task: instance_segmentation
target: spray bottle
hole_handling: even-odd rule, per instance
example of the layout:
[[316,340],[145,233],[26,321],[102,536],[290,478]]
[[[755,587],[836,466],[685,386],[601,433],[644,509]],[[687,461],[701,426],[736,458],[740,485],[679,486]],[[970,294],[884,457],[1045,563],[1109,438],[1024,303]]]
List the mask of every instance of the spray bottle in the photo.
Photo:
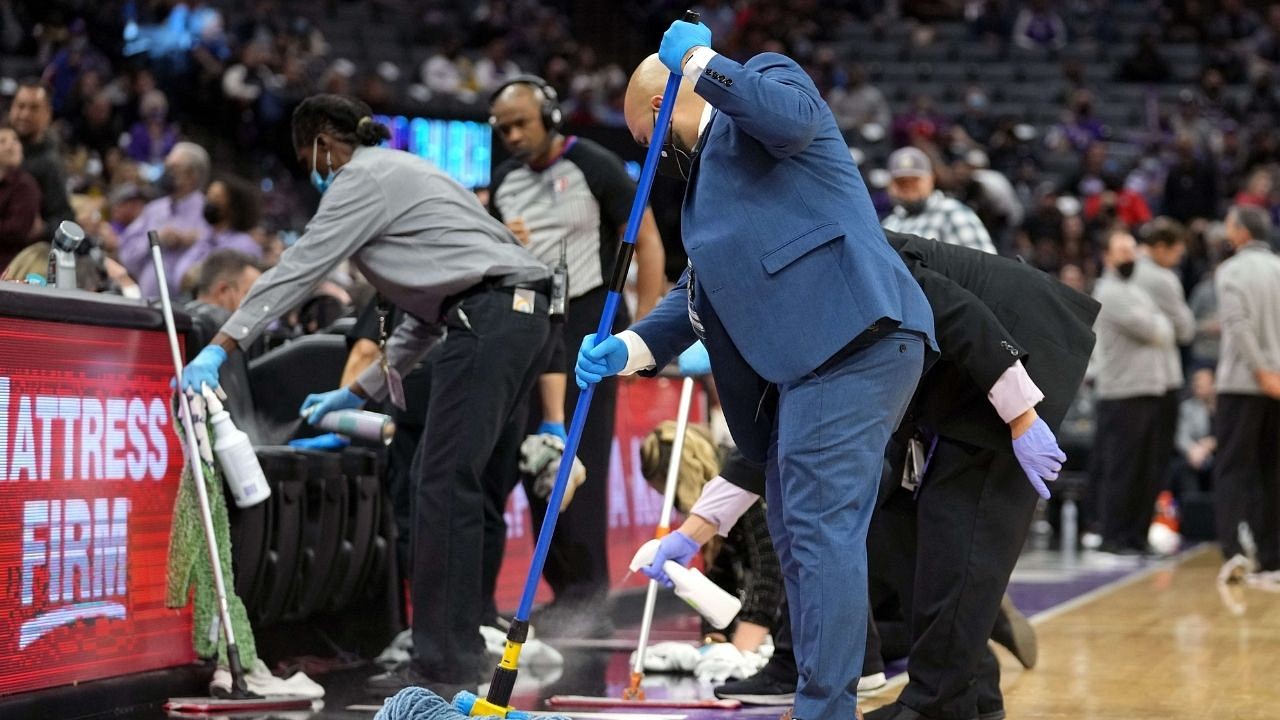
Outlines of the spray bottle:
[[322,416],[315,426],[328,431],[375,442],[380,442],[385,446],[390,444],[395,432],[395,423],[389,416],[368,411],[348,409],[329,412]]
[[258,504],[270,497],[270,489],[248,436],[236,427],[215,393],[204,384],[202,391],[207,404],[216,438],[213,449],[223,473],[226,482],[238,507],[245,508]]
[[[673,583],[675,594],[703,616],[718,630],[727,627],[741,610],[741,601],[718,586],[702,574],[698,569],[685,567],[674,561],[668,560],[662,567]],[[650,565],[655,558],[660,541],[654,538],[642,545],[633,558],[630,568],[633,573],[644,567]]]

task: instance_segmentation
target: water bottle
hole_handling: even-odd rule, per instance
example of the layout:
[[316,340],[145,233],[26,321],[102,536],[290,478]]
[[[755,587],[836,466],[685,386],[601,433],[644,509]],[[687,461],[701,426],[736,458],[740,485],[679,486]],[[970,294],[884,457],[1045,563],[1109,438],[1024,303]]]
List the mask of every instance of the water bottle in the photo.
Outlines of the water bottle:
[[346,409],[328,412],[316,423],[316,427],[329,431],[374,442],[380,442],[385,446],[390,444],[395,432],[395,422],[387,415],[361,410]]
[[203,392],[210,414],[215,436],[213,450],[237,507],[248,508],[270,498],[270,489],[251,442],[247,435],[236,427],[216,395],[205,386]]

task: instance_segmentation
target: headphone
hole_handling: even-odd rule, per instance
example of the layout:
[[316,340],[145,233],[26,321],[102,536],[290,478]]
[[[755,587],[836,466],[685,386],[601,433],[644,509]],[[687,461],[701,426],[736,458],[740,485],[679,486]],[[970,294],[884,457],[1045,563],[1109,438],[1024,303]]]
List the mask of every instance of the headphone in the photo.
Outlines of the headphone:
[[[540,114],[544,128],[550,132],[559,132],[563,118],[556,90],[541,77],[530,74],[520,74],[512,77],[501,84],[494,90],[489,99],[490,108],[501,93],[509,87],[519,84],[528,85],[538,90],[541,94]],[[495,118],[490,115],[489,120],[490,125],[496,124]]]

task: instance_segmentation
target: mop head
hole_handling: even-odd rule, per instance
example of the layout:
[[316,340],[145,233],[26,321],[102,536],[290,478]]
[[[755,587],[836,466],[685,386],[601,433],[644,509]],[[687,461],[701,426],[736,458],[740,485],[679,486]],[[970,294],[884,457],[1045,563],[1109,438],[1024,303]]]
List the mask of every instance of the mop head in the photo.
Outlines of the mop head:
[[[207,549],[197,495],[189,461],[183,465],[178,492],[175,498],[168,554],[165,607],[182,608],[188,604],[192,587],[194,587],[193,642],[197,656],[204,658],[217,656],[221,666],[227,666],[225,639],[219,628],[215,583]],[[223,481],[212,452],[213,432],[207,417],[204,398],[198,394],[189,394],[189,399],[218,547],[219,559],[227,589],[227,598],[240,657],[247,669],[257,662],[256,645],[245,607],[234,591],[234,580],[228,510],[223,491]],[[172,415],[175,428],[186,452],[187,446],[175,395]]]
[[[464,720],[470,717],[430,690],[419,687],[408,687],[387,699],[373,720]],[[512,719],[519,718],[527,719],[531,717],[528,713],[510,712],[507,717]],[[539,720],[569,720],[563,717],[539,715]]]

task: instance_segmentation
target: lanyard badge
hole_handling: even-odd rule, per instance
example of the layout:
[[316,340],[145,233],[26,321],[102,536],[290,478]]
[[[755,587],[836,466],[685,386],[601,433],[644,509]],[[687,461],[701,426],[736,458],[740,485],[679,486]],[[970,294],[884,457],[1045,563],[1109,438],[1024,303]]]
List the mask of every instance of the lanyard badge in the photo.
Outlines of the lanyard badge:
[[390,365],[386,349],[386,345],[388,337],[387,328],[387,320],[390,310],[389,304],[380,293],[376,301],[376,306],[378,317],[379,349],[379,363],[389,395],[389,399],[394,406],[402,411],[406,409],[406,404],[402,378],[398,370]]

